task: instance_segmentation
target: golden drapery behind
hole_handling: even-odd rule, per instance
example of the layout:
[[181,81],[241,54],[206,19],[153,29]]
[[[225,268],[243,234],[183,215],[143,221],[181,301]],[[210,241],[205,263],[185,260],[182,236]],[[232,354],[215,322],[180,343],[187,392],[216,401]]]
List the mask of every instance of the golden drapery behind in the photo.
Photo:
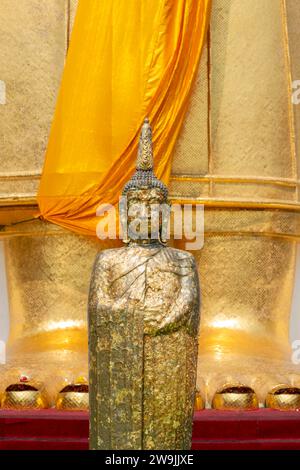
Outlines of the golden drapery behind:
[[154,130],[155,163],[157,176],[167,183],[170,172],[172,150],[183,122],[193,81],[195,77],[209,19],[211,0],[149,0],[145,1],[129,0],[80,0],[52,128],[38,195],[40,215],[45,219],[82,234],[96,235],[96,208],[103,203],[116,204],[123,186],[134,170],[139,130],[145,117],[149,117]]

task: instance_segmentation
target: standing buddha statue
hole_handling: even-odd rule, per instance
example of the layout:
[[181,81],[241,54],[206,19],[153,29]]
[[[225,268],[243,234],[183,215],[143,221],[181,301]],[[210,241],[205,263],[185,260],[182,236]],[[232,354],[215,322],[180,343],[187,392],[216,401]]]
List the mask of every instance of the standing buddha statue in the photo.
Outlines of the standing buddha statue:
[[154,220],[151,210],[152,204],[161,205],[167,203],[168,192],[166,187],[153,173],[152,133],[148,119],[143,124],[140,138],[136,172],[124,188],[128,220],[123,212],[120,216],[123,224],[134,222],[130,215],[137,203],[141,209],[141,218],[147,221],[136,236],[129,229],[125,247],[100,251],[96,258],[91,280],[89,299],[89,361],[90,383],[90,449],[189,449],[191,444],[192,425],[195,391],[199,318],[199,283],[195,259],[190,253],[166,246],[163,235],[167,218],[161,216]]

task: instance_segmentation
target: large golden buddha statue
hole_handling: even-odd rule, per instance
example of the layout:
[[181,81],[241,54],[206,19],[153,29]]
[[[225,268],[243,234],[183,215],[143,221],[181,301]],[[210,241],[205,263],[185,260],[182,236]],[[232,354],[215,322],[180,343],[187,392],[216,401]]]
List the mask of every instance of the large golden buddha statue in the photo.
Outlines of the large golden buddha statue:
[[[187,115],[173,158],[168,198],[176,203],[201,203],[205,205],[205,243],[203,249],[194,251],[200,273],[202,293],[198,384],[207,407],[211,407],[217,390],[227,390],[236,384],[243,385],[242,391],[253,388],[262,407],[269,391],[278,385],[300,387],[299,365],[293,363],[290,340],[298,339],[295,315],[290,329],[297,245],[300,239],[299,166],[300,136],[300,105],[292,102],[292,82],[300,78],[299,31],[300,11],[297,0],[213,0],[211,21]],[[7,347],[7,366],[1,366],[1,391],[13,384],[22,373],[44,383],[51,396],[50,404],[54,405],[58,392],[81,376],[87,376],[86,300],[91,269],[96,250],[108,248],[108,242],[84,237],[43,221],[19,222],[31,218],[37,211],[36,196],[54,104],[76,7],[76,0],[58,2],[2,0],[3,5],[0,26],[3,36],[0,64],[9,97],[0,114],[0,131],[3,144],[1,155],[0,224],[7,226],[0,233],[4,240],[10,316],[10,335]],[[165,377],[173,388],[173,369]],[[18,51],[21,36],[23,54]],[[181,240],[175,240],[176,247],[181,248]],[[115,249],[119,242],[109,241]],[[12,221],[19,224],[7,227]],[[22,76],[22,86],[17,86]]]
[[[91,449],[190,449],[196,373],[198,325],[199,321],[199,291],[198,276],[194,258],[190,253],[165,246],[162,234],[162,222],[167,219],[159,217],[156,226],[151,219],[152,204],[160,205],[167,202],[167,188],[154,176],[153,169],[151,128],[147,119],[142,128],[136,173],[124,188],[123,194],[127,199],[127,210],[133,214],[135,204],[141,207],[140,218],[146,221],[145,228],[140,224],[140,230],[135,233],[129,228],[127,246],[116,249],[103,250],[97,256],[92,276],[89,300],[89,321]],[[129,225],[134,220],[128,217]]]

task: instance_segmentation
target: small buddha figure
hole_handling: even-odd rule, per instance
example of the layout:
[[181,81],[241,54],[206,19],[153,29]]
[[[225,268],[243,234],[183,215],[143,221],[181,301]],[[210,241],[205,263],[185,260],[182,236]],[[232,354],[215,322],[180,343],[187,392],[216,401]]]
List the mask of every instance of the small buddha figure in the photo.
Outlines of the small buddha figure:
[[142,208],[140,218],[146,220],[138,235],[129,229],[125,247],[105,250],[99,253],[95,262],[91,280],[89,299],[89,355],[90,393],[90,449],[101,449],[189,449],[191,444],[192,424],[195,397],[198,329],[199,323],[199,283],[195,260],[191,253],[166,246],[162,232],[168,221],[166,217],[151,218],[151,206],[167,203],[168,192],[166,186],[153,174],[152,134],[149,121],[145,120],[141,133],[136,171],[132,178],[125,186],[123,193],[127,200],[128,219],[121,213],[122,222],[133,223],[133,207],[138,204]]

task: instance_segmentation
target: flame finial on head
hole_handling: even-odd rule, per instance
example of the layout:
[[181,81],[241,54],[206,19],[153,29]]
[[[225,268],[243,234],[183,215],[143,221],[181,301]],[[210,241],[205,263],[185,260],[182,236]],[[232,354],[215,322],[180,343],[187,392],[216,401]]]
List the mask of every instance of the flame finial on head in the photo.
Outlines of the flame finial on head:
[[152,135],[152,131],[149,120],[150,119],[146,118],[141,129],[139,144],[138,151],[137,163],[136,168],[139,170],[153,170],[153,152]]
[[128,181],[123,190],[123,196],[130,190],[158,188],[164,193],[165,200],[167,200],[168,194],[168,189],[155,175],[153,169],[154,166],[153,155],[152,132],[150,123],[148,118],[146,118],[141,129],[138,151],[138,154],[136,167],[136,171],[130,180]]

